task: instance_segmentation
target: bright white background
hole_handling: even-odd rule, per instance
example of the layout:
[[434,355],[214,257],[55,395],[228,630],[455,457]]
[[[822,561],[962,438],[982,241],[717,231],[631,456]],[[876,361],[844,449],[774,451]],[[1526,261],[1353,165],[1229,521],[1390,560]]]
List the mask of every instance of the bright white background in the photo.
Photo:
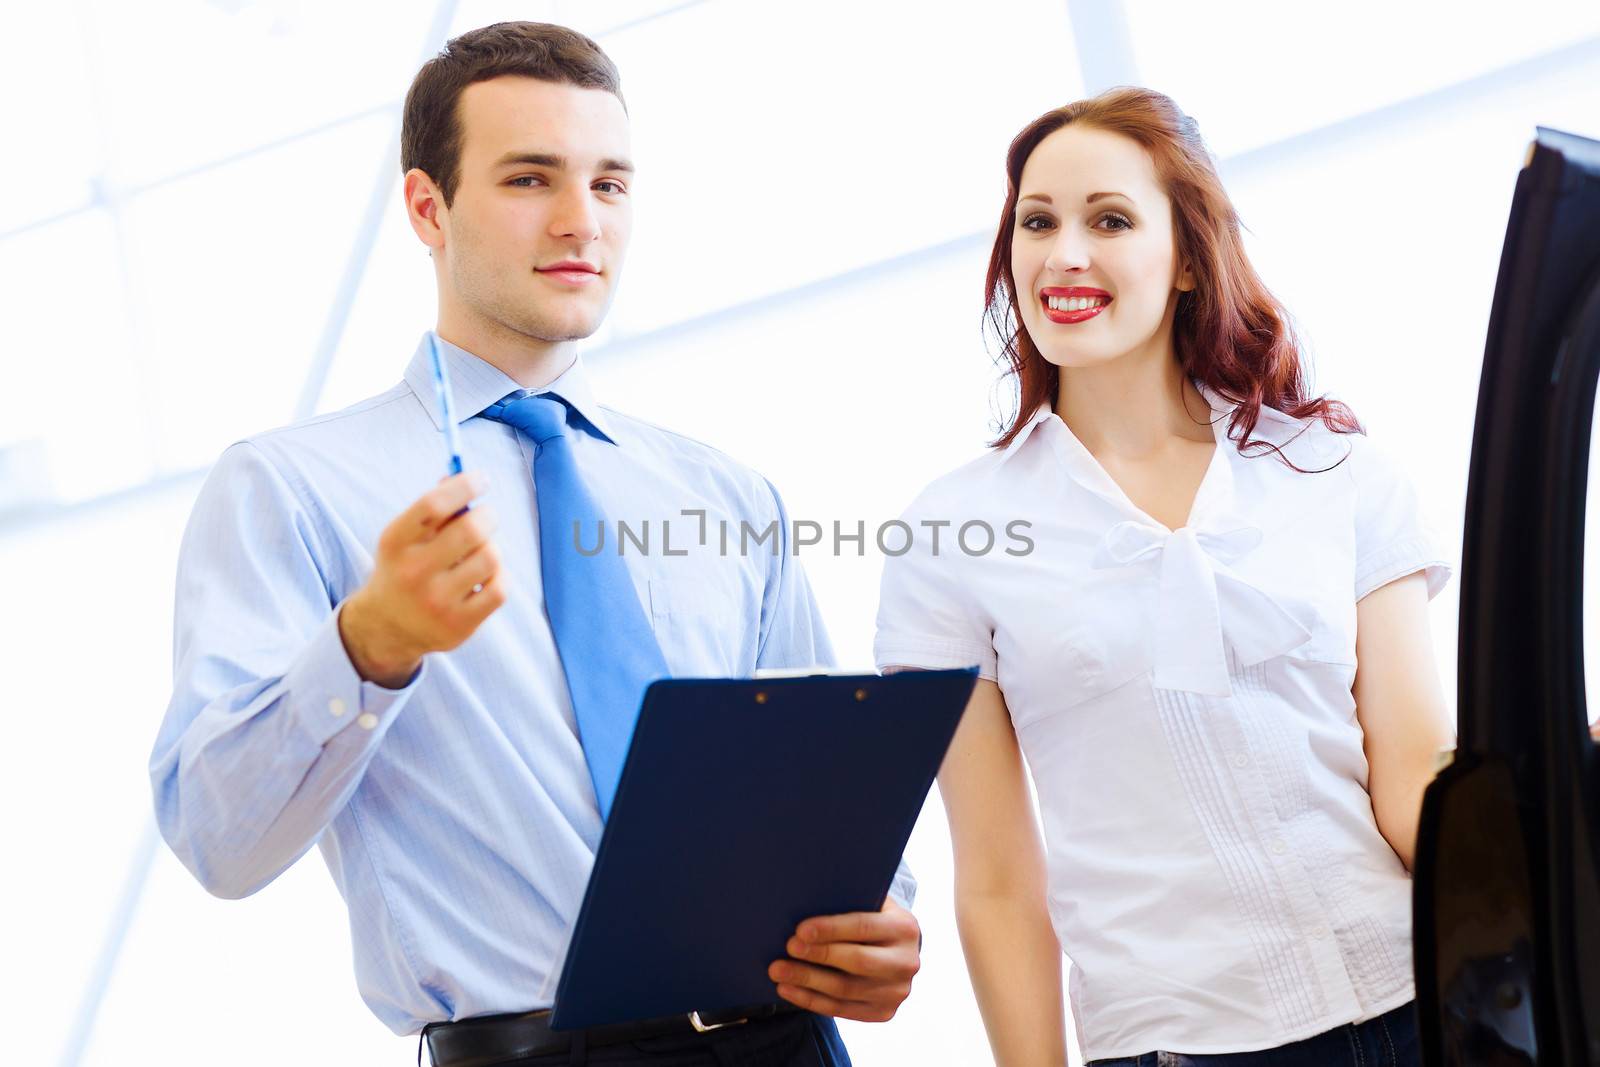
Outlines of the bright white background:
[[[1309,340],[1317,390],[1340,396],[1409,467],[1444,542],[1458,553],[1474,399],[1501,238],[1515,175],[1537,123],[1600,137],[1600,6],[1587,2],[1425,4],[1011,0],[959,5],[777,0],[312,3],[307,0],[80,1],[7,7],[9,50],[0,70],[0,294],[8,342],[0,350],[0,623],[6,768],[0,779],[9,875],[0,884],[0,1000],[13,1012],[6,1050],[17,1063],[410,1063],[415,1042],[388,1035],[355,994],[343,905],[316,857],[245,902],[211,900],[153,838],[145,763],[169,688],[171,603],[176,545],[200,474],[231,439],[386,389],[434,314],[430,263],[405,224],[398,186],[398,104],[418,63],[449,35],[506,17],[560,20],[596,36],[622,68],[639,164],[636,235],[622,295],[588,355],[606,402],[722,446],[779,484],[795,519],[876,523],[894,517],[923,483],[981,450],[1008,400],[979,335],[982,272],[1003,189],[1002,154],[1012,134],[1037,113],[1113,83],[1141,83],[1172,94],[1206,133],[1250,233],[1250,254]],[[845,1028],[857,1064],[977,1064],[989,1058],[953,928],[948,842],[935,794],[910,844],[927,944],[915,994],[892,1024]],[[805,558],[845,663],[868,667],[880,558]],[[1456,587],[1434,601],[1435,643],[1453,695]]]

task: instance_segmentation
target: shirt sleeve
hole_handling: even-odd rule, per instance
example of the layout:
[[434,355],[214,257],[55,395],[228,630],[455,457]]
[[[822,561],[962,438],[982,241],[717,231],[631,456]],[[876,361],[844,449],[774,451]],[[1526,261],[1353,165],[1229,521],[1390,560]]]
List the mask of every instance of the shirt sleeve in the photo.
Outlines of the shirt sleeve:
[[224,453],[200,491],[180,548],[175,610],[173,693],[149,763],[158,826],[175,853],[209,891],[223,897],[244,897],[266,885],[312,846],[349,799],[392,720],[426,673],[425,666],[403,689],[391,690],[359,678],[343,645],[316,516],[258,447],[242,441]]
[[756,668],[800,668],[814,666],[829,668],[836,666],[836,657],[827,634],[820,610],[800,562],[791,548],[789,519],[780,495],[770,482],[766,483],[775,507],[779,530],[778,551],[772,556],[762,602]]
[[960,574],[964,558],[956,546],[954,530],[935,517],[937,510],[928,506],[926,492],[899,520],[910,533],[906,552],[886,557],[881,583],[873,656],[879,669],[898,668],[944,669],[977,665],[981,678],[997,681],[997,657],[994,647],[992,626],[977,610]]
[[[780,550],[773,560],[763,600],[758,668],[834,667],[838,663],[826,633],[821,613],[802,568],[789,543],[791,529],[787,512],[780,495],[769,481],[767,485],[776,508],[780,531],[779,542]],[[917,883],[902,856],[888,894],[907,910],[913,907]]]
[[1386,453],[1362,435],[1351,435],[1351,472],[1356,488],[1355,529],[1356,554],[1355,595],[1357,602],[1382,586],[1413,573],[1425,572],[1430,600],[1444,588],[1453,571],[1433,530],[1429,527],[1414,485],[1401,467]]
[[[948,529],[924,524],[927,519],[925,501],[919,498],[900,519],[911,532],[905,553],[887,556],[881,584],[874,650],[875,662],[880,670],[892,667],[938,669],[978,665],[980,676],[996,681],[997,660],[990,630],[971,609],[952,572],[953,557],[940,552],[955,544]],[[941,542],[935,534],[946,534]]]

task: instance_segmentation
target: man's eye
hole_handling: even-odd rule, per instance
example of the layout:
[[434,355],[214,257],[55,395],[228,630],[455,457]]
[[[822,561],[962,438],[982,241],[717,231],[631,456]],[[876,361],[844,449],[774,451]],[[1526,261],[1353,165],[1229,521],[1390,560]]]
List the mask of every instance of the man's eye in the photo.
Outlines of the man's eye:
[[526,188],[531,186],[519,184],[526,182],[540,182],[543,180],[536,176],[521,176],[511,180],[508,184]]
[[610,194],[620,194],[626,191],[621,183],[614,180],[603,180],[595,184],[594,188],[599,191]]

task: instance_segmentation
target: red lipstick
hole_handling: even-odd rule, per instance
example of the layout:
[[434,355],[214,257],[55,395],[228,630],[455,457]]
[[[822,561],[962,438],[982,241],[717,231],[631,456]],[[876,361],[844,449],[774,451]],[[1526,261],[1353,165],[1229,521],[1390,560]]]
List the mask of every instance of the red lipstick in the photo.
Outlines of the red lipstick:
[[[1051,286],[1040,289],[1039,298],[1043,312],[1050,321],[1061,324],[1072,324],[1088,321],[1102,312],[1111,302],[1110,294],[1097,288],[1076,286],[1064,287]],[[1050,306],[1051,297],[1060,298],[1074,297],[1103,299],[1106,303],[1072,311],[1055,309]]]

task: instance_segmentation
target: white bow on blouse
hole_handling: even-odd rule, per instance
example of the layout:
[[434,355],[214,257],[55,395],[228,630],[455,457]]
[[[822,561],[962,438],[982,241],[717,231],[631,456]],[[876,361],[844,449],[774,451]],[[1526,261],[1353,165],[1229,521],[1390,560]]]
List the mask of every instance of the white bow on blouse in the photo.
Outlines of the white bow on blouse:
[[1153,653],[1155,686],[1227,698],[1232,693],[1225,647],[1230,646],[1243,666],[1252,666],[1295,649],[1310,639],[1311,631],[1260,589],[1243,579],[1227,566],[1259,546],[1263,537],[1261,529],[1243,524],[1221,531],[1183,527],[1174,531],[1143,521],[1122,521],[1109,529],[1098,547],[1092,565],[1096,569],[1126,566],[1160,555],[1160,587]]

